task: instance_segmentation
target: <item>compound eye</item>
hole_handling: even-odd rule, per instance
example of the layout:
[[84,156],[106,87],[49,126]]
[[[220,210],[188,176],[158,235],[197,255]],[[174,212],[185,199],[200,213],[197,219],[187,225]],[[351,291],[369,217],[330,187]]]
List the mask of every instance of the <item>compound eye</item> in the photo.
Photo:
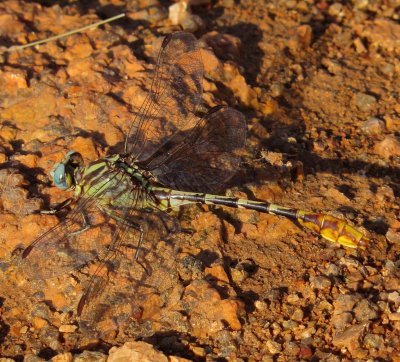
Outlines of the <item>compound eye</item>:
[[65,190],[69,188],[69,187],[66,181],[66,171],[65,166],[62,162],[55,167],[55,168],[53,172],[53,181],[57,188],[58,187],[60,189]]

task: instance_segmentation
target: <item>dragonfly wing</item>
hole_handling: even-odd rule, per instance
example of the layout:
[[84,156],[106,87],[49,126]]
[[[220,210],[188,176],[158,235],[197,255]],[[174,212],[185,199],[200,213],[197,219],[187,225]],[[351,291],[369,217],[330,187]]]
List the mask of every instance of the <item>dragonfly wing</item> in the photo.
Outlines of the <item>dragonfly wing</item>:
[[[152,267],[150,263],[154,261],[158,241],[166,230],[161,224],[159,213],[155,212],[150,213],[140,210],[141,201],[146,197],[145,192],[139,193],[135,191],[130,193],[131,205],[121,214],[107,254],[99,261],[98,265],[89,279],[84,293],[77,306],[77,313],[80,318],[80,326],[83,331],[91,335],[101,336],[109,332],[108,328],[117,329],[126,323],[134,313],[134,301],[138,294],[138,288],[144,285],[146,280],[152,272]],[[143,235],[143,243],[140,247],[137,260],[136,258],[139,241]],[[157,256],[158,262],[161,256]],[[164,260],[162,264],[167,264]]]
[[[65,219],[32,242],[23,252],[18,262],[18,269],[29,279],[48,279],[72,272],[81,268],[102,255],[107,247],[107,233],[111,234],[111,229],[107,228],[108,221],[108,217],[101,212],[97,206],[97,201],[106,192],[110,192],[111,181],[106,184],[103,184],[97,191],[91,190],[91,196],[83,195],[76,201],[73,209],[66,215]],[[110,177],[110,181],[119,174],[115,173]]]
[[106,252],[98,262],[91,277],[83,295],[78,303],[77,312],[78,316],[82,315],[83,310],[88,308],[88,307],[93,301],[101,296],[109,280],[110,273],[115,273],[118,269],[123,258],[127,256],[126,250],[124,250],[124,246],[129,230],[136,231],[139,236],[135,235],[133,237],[134,240],[139,240],[141,227],[132,220],[132,215],[142,199],[143,193],[137,190],[131,190],[125,199],[130,200],[130,204],[121,214],[116,211],[110,209],[109,213],[115,212],[116,228],[112,236],[112,240]]
[[[83,208],[78,206],[78,210],[72,212],[61,222],[46,232],[25,249],[19,262],[19,267],[22,272],[29,279],[46,279],[51,278],[77,270],[96,258],[98,251],[96,239],[93,232],[89,235],[85,232],[87,227],[86,220],[88,218],[89,208]],[[93,199],[91,203],[96,202]]]
[[150,92],[138,112],[127,134],[125,145],[125,153],[130,156],[130,162],[146,159],[179,130],[193,128],[193,115],[201,101],[202,93],[203,65],[196,38],[192,34],[184,32],[177,32],[167,36],[163,41],[158,58]]
[[214,108],[203,118],[197,120],[197,124],[190,131],[179,133],[148,159],[139,164],[144,168],[150,170],[160,183],[168,187],[180,190],[189,191],[214,192],[218,191],[224,183],[230,179],[237,170],[240,162],[240,152],[244,145],[246,134],[246,122],[242,113],[231,108],[218,106]]

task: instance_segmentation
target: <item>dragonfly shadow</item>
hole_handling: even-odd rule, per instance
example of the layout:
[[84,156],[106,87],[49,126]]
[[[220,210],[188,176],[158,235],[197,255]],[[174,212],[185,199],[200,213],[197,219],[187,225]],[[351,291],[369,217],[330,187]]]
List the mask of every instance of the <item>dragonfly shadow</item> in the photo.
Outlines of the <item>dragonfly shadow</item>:
[[215,39],[215,44],[213,48],[214,52],[221,60],[226,61],[233,60],[242,67],[244,71],[242,75],[246,78],[246,82],[252,86],[258,85],[256,78],[260,71],[264,54],[259,45],[262,40],[262,31],[256,24],[244,22],[238,22],[237,24],[230,26],[216,26],[217,33],[233,35],[241,40],[241,47],[236,55],[231,52],[226,52],[223,47],[221,48],[218,47],[218,39]]
[[95,143],[102,146],[102,147],[106,147],[107,146],[107,142],[106,142],[104,133],[96,131],[89,131],[76,127],[75,129],[74,136],[78,136],[95,141]]
[[237,294],[237,297],[244,302],[246,312],[249,313],[254,312],[255,308],[254,303],[261,298],[259,294],[251,290],[245,290],[240,286],[244,281],[236,282],[232,276],[232,270],[236,270],[236,272],[242,273],[245,279],[249,278],[258,271],[259,267],[255,264],[253,260],[241,260],[233,259],[228,255],[223,257],[223,262],[226,268],[224,269],[228,271],[228,276],[230,280],[230,284],[233,288]]
[[[42,177],[47,175],[46,174],[43,169],[38,167],[28,167],[18,161],[10,161],[4,163],[0,165],[0,170],[4,170],[8,171],[8,177],[12,178],[10,180],[12,187],[22,188],[28,190],[30,195],[43,199],[44,203],[47,204],[51,201],[49,195],[43,194],[40,190],[40,185],[44,183],[38,180],[38,176]],[[14,185],[13,176],[14,174],[18,179],[18,175],[23,175],[24,180],[28,181],[27,185]],[[7,191],[7,187],[11,187],[7,185],[7,179],[0,189],[0,193],[1,192]]]
[[[296,87],[299,82],[295,76],[285,78],[290,65],[296,62],[306,68],[310,64],[309,52],[305,50],[292,55],[285,46],[281,51],[285,56],[274,55],[268,68],[263,71],[262,66],[263,59],[268,56],[260,47],[264,32],[254,24],[242,22],[229,27],[219,26],[215,23],[221,15],[217,7],[207,11],[209,22],[218,30],[213,48],[218,57],[225,61],[232,59],[244,69],[243,74],[250,85],[256,86],[268,89],[273,82],[284,80],[282,95],[274,97],[280,109],[269,116],[258,116],[258,123],[270,133],[267,139],[253,131],[250,136],[258,139],[260,144],[265,149],[291,155],[290,157],[303,163],[308,173],[330,173],[334,175],[363,173],[368,177],[375,177],[383,179],[387,176],[394,180],[400,180],[400,168],[395,166],[387,166],[359,159],[346,160],[345,158],[323,157],[312,151],[311,140],[304,145],[301,140],[305,135],[306,129],[302,112],[308,109],[303,90],[308,83],[312,81],[312,76],[301,81],[301,87]],[[222,52],[223,48],[218,48],[218,36],[223,36],[224,33],[233,35],[241,39],[242,47],[239,57],[229,52]],[[324,33],[330,23],[336,21],[332,17],[322,22],[316,18],[310,22],[313,32],[311,42],[317,42]],[[218,88],[218,97],[229,101],[232,95],[231,91],[219,83]],[[254,175],[248,167],[246,181],[254,182]],[[397,198],[400,193],[395,181],[390,185]],[[254,112],[248,108],[244,108],[245,113],[254,118]],[[323,68],[321,57],[314,60]],[[295,143],[287,141],[291,136],[299,142]],[[259,183],[268,179],[258,178]],[[265,81],[258,80],[259,75]],[[288,34],[283,34],[285,40]],[[236,178],[238,184],[241,178]],[[199,8],[199,13],[203,10]]]

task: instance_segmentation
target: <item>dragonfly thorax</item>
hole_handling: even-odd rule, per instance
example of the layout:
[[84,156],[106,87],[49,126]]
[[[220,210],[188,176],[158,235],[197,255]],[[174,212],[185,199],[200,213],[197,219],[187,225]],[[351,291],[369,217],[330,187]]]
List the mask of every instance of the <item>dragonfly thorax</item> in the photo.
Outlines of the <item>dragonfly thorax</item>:
[[56,186],[60,189],[65,190],[73,188],[76,184],[75,175],[76,170],[83,165],[83,159],[80,153],[73,151],[69,151],[61,162],[56,164],[53,169],[51,173],[53,177],[53,181]]

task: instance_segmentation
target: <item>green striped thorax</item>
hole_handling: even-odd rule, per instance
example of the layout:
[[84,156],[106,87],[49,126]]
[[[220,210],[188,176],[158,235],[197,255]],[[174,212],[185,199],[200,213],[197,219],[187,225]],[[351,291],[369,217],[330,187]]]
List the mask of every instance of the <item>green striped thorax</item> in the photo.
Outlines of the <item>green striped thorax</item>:
[[66,190],[71,189],[75,187],[75,173],[76,169],[83,166],[83,159],[80,153],[73,151],[69,151],[61,162],[56,164],[51,172],[55,186],[62,190]]
[[133,203],[138,208],[148,207],[152,208],[159,204],[154,195],[149,195],[152,191],[152,186],[150,180],[151,176],[136,166],[127,164],[121,156],[117,154],[101,158],[86,165],[83,164],[83,159],[80,153],[73,151],[69,151],[61,162],[56,164],[52,172],[53,180],[55,184],[59,189],[66,190],[74,190],[75,194],[75,198],[82,197],[86,198],[95,197],[96,203],[104,212],[110,213],[132,207]]
[[151,187],[148,177],[136,166],[129,166],[118,154],[102,158],[92,162],[87,165],[83,165],[83,159],[80,153],[73,151],[69,151],[61,162],[56,164],[51,172],[54,184],[60,189],[65,190],[75,190],[76,197],[82,194],[89,196],[93,193],[98,193],[98,191],[107,188],[111,190],[117,194],[123,187],[128,191],[133,189],[142,188],[150,191]]

